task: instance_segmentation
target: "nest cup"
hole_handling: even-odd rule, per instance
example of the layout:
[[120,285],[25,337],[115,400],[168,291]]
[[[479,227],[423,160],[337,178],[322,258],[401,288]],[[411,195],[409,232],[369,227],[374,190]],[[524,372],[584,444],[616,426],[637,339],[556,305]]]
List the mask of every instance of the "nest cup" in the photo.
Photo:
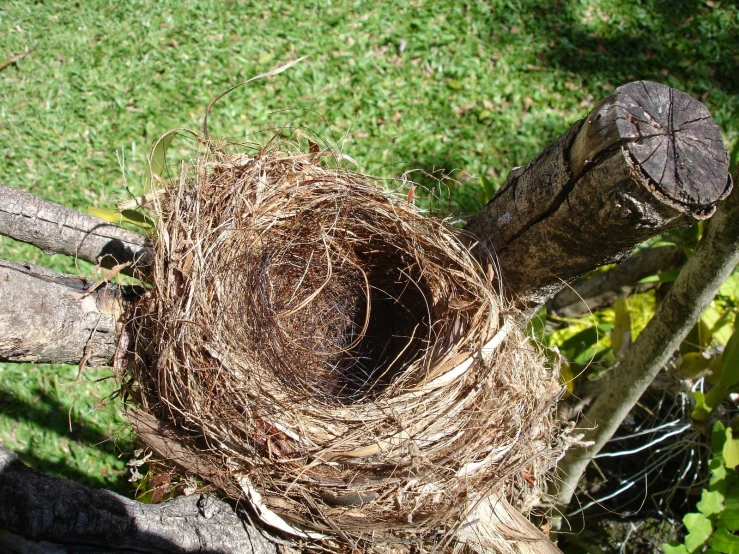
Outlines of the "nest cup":
[[442,220],[425,216],[405,198],[390,193],[371,178],[325,165],[322,154],[291,151],[284,144],[232,154],[218,148],[182,170],[178,180],[159,194],[156,252],[151,278],[152,288],[131,319],[137,330],[130,389],[142,410],[159,420],[159,438],[143,431],[139,434],[161,454],[161,437],[178,444],[176,463],[210,481],[234,498],[248,498],[257,516],[269,525],[306,538],[430,541],[454,534],[481,500],[493,494],[524,510],[540,499],[544,477],[562,450],[560,431],[551,414],[561,389],[527,339],[516,329],[489,282],[489,266],[482,267],[458,233]]

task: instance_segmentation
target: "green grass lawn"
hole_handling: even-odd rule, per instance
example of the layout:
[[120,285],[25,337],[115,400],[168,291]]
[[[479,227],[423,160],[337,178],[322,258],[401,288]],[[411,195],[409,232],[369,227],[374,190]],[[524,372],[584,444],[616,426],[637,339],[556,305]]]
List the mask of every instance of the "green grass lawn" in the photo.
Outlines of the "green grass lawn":
[[[513,166],[522,165],[617,86],[638,78],[662,82],[700,98],[710,109],[731,148],[739,139],[739,9],[733,1],[593,0],[456,2],[451,0],[367,4],[358,2],[134,1],[32,2],[7,0],[0,5],[0,62],[27,47],[37,47],[25,60],[0,72],[0,182],[82,210],[141,192],[145,157],[154,139],[172,127],[199,128],[209,100],[229,86],[303,55],[310,57],[283,74],[239,88],[216,105],[210,120],[211,134],[236,140],[268,136],[283,125],[302,126],[358,161],[364,171],[389,180],[410,169],[449,173],[455,178],[441,185],[423,178],[437,210],[464,214],[476,211],[484,200],[478,177],[486,175],[499,185]],[[93,407],[115,388],[111,381],[95,382],[105,371],[84,374],[82,385],[73,385],[76,368],[8,365],[0,368],[0,440],[44,470],[123,491],[130,489],[118,451],[132,448],[114,403],[100,410]],[[67,272],[91,272],[90,265],[52,257],[5,239],[0,242],[0,257],[33,261]],[[66,423],[71,409],[72,432]]]

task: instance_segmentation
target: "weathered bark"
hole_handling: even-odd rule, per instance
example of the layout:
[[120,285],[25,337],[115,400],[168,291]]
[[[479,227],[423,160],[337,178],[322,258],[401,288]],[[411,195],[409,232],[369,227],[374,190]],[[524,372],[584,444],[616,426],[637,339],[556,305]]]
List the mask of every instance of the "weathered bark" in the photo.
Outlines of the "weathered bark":
[[[0,184],[0,235],[6,235],[16,240],[34,245],[49,253],[61,253],[109,268],[120,264],[133,263],[140,270],[144,269],[151,261],[152,252],[144,236],[104,221],[100,219],[37,197],[29,193]],[[124,273],[132,274],[132,267],[123,268]]]
[[580,420],[575,431],[586,442],[592,442],[591,447],[572,447],[558,465],[558,479],[555,483],[557,502],[562,511],[569,504],[580,477],[589,463],[611,437],[658,373],[677,349],[730,274],[739,262],[739,190],[735,190],[721,206],[707,226],[704,236],[648,324],[638,337],[623,360],[611,373],[595,402]]
[[547,313],[561,317],[578,318],[614,304],[618,298],[625,298],[637,292],[643,292],[654,288],[655,284],[638,284],[639,280],[664,270],[676,267],[684,260],[684,255],[680,248],[669,245],[641,250],[617,266],[607,271],[593,275],[589,278],[577,280],[563,289],[547,302]]
[[141,504],[108,491],[97,491],[63,479],[46,475],[26,466],[7,448],[0,446],[0,529],[8,532],[0,534],[0,551],[66,554],[127,553],[158,554],[171,552],[217,554],[276,554],[276,547],[243,521],[230,505],[211,496],[182,496],[163,504]]
[[525,167],[513,169],[500,190],[482,211],[469,221],[466,230],[478,238],[481,254],[497,256],[501,274],[500,283],[507,296],[524,308],[530,309],[543,303],[567,283],[596,267],[623,259],[639,243],[668,229],[709,217],[714,212],[716,204],[731,191],[731,180],[728,174],[728,155],[717,126],[704,106],[686,94],[659,84],[641,81],[622,86],[596,106],[586,119],[576,123]]
[[89,366],[111,366],[120,340],[122,329],[121,317],[126,305],[137,297],[141,289],[105,284],[96,287],[94,283],[84,278],[59,274],[41,267],[0,260],[0,361],[44,363],[78,363],[83,360]]

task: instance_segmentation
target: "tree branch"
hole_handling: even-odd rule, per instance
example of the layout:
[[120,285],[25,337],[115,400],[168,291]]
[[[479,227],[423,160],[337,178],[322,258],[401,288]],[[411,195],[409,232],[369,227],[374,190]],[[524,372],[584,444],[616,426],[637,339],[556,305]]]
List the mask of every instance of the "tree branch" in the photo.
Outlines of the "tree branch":
[[0,533],[0,550],[7,552],[47,552],[57,554],[131,553],[146,554],[184,553],[219,554],[276,554],[276,547],[251,527],[245,525],[231,506],[211,496],[181,496],[163,504],[142,504],[108,491],[94,490],[68,480],[46,475],[24,465],[13,452],[0,445],[0,528],[10,533]]
[[127,305],[143,292],[139,287],[120,287],[111,283],[96,287],[95,283],[85,278],[58,274],[42,267],[0,260],[0,341],[0,361],[44,363],[85,363],[92,366],[111,366],[123,330],[121,317]]
[[512,170],[505,183],[485,208],[468,222],[466,229],[478,238],[481,255],[497,255],[501,273],[499,280],[506,295],[528,311],[544,303],[568,282],[599,266],[623,259],[641,242],[664,231],[712,215],[717,203],[731,191],[731,180],[728,174],[728,157],[719,129],[704,106],[686,94],[659,84],[641,81],[622,86],[596,106],[586,119],[576,123],[525,167]]
[[643,249],[612,269],[601,273],[597,273],[588,278],[574,281],[570,287],[565,287],[546,303],[548,313],[560,317],[578,318],[614,304],[618,298],[625,298],[636,292],[643,292],[653,288],[656,284],[638,284],[639,280],[669,268],[676,267],[685,258],[680,248],[670,245],[660,247]]
[[[129,262],[141,270],[151,262],[152,252],[145,236],[115,225],[110,224],[100,219],[37,197],[29,193],[0,184],[0,235],[6,235],[16,240],[34,245],[48,253],[61,253],[106,267],[111,267]],[[132,268],[124,268],[123,273],[131,274]]]
[[613,370],[604,385],[600,395],[578,423],[575,433],[581,434],[583,441],[592,442],[591,447],[572,447],[558,465],[557,504],[563,509],[569,504],[581,476],[589,463],[611,437],[658,373],[665,365],[739,262],[739,192],[735,190],[722,204],[707,226],[704,236],[648,324],[638,337],[621,363]]

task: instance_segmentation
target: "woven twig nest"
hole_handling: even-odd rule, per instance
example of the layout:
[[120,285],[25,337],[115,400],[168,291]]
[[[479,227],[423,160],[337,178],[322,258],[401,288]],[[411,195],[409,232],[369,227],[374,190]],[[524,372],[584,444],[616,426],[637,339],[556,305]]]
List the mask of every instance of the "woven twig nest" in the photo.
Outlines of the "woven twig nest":
[[[269,525],[311,539],[427,542],[454,535],[480,501],[492,495],[524,510],[540,498],[543,479],[561,451],[559,428],[551,416],[560,388],[529,341],[516,329],[489,282],[490,267],[482,267],[454,229],[441,220],[425,216],[405,198],[392,194],[370,178],[343,170],[326,168],[319,154],[289,152],[283,147],[232,155],[218,149],[185,170],[160,199],[152,289],[137,309],[135,358],[129,369],[142,411],[155,417],[170,434],[168,440],[181,444],[179,463],[218,485],[230,496],[249,499],[256,515]],[[152,444],[151,431],[140,434]]]

